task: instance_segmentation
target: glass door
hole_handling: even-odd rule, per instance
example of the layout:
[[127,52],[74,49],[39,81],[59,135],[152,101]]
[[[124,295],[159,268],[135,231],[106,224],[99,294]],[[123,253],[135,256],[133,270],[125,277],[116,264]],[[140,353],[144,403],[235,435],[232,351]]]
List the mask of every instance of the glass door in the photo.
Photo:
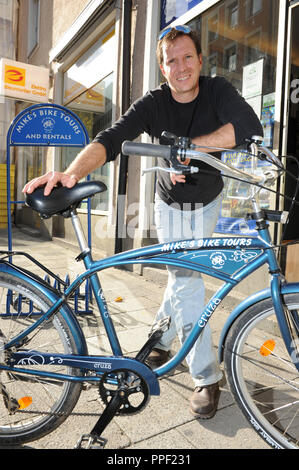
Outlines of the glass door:
[[[286,159],[287,169],[294,175],[298,175],[299,155],[299,37],[297,27],[299,20],[299,0],[295,2],[291,2],[289,20],[289,38],[287,68],[286,93],[285,128],[283,154],[292,157]],[[299,211],[299,207],[295,207],[291,220],[284,236],[285,240],[299,239],[299,227],[298,223]],[[292,198],[296,187],[296,182],[291,178],[287,176],[285,183],[285,194]],[[284,206],[287,211],[290,207],[290,202],[286,201]],[[299,201],[299,194],[296,199]]]
[[[293,175],[298,176],[299,168],[299,37],[297,27],[299,20],[299,0],[290,2],[288,31],[287,46],[286,79],[285,106],[283,145],[283,155],[287,155],[285,161],[288,171]],[[299,206],[294,205],[291,214],[290,221],[284,232],[283,239],[285,242],[298,240],[298,244],[288,246],[286,260],[286,268],[285,272],[287,280],[290,282],[297,280],[299,276],[299,226],[298,222],[299,212]],[[296,181],[287,175],[285,179],[285,183],[284,192],[289,198],[293,198],[296,191]],[[290,210],[291,206],[291,201],[284,201],[284,210]],[[299,195],[298,193],[295,200],[299,201]]]

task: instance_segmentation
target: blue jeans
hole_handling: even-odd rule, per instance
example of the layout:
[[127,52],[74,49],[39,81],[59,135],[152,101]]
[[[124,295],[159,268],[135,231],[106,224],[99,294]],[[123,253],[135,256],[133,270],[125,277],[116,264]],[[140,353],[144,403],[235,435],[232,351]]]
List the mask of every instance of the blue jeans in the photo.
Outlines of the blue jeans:
[[[182,344],[198,318],[205,305],[205,293],[203,280],[200,273],[186,269],[168,266],[168,281],[162,304],[156,316],[157,321],[167,316],[171,316],[171,322],[169,330],[165,332],[157,347],[164,350],[170,350],[173,341],[177,334]],[[163,243],[183,239],[195,239],[212,236],[219,214],[221,203],[221,195],[206,206],[199,205],[194,211],[182,210],[174,205],[169,206],[156,195],[155,204],[155,222],[159,243]],[[219,381],[222,376],[213,347],[210,327],[208,323],[186,358],[192,378],[196,386],[210,385]]]

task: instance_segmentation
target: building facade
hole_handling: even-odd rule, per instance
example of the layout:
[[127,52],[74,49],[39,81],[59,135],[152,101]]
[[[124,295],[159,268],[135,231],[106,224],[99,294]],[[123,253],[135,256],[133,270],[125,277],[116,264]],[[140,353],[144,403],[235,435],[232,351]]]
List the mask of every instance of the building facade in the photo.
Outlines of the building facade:
[[[169,25],[187,24],[198,31],[201,37],[203,56],[203,74],[211,76],[224,75],[249,102],[262,122],[264,130],[264,143],[280,155],[290,154],[299,159],[299,45],[294,26],[299,16],[299,1],[279,0],[81,0],[13,0],[18,13],[18,38],[15,56],[16,61],[48,68],[50,85],[49,101],[68,107],[77,114],[86,127],[91,140],[99,130],[104,129],[116,120],[137,97],[158,85],[161,79],[156,61],[156,42],[160,30]],[[93,198],[91,208],[92,244],[108,254],[155,242],[156,236],[153,218],[153,206],[155,186],[155,175],[151,173],[142,174],[145,169],[153,165],[153,160],[145,157],[120,158],[93,172],[91,178],[104,180],[109,191]],[[16,197],[21,197],[21,188],[27,179],[51,169],[64,170],[79,150],[67,148],[17,149],[14,154],[17,169]],[[227,235],[252,234],[251,228],[239,212],[240,205],[233,196],[234,188],[226,188],[217,231]],[[69,221],[56,217],[44,224],[21,205],[15,209],[16,224],[29,224],[53,237],[61,237],[70,242],[74,241]],[[273,194],[263,196],[265,207],[279,207],[283,202]],[[289,179],[280,182],[278,192],[287,192],[291,197],[293,188]],[[284,239],[296,239],[299,235],[297,225],[291,223]],[[31,103],[19,100],[15,102],[15,114]],[[86,216],[86,208],[82,207],[80,213],[83,220]],[[279,237],[279,229],[274,228],[274,236]],[[140,139],[147,141],[149,136],[143,135]],[[241,207],[243,213],[245,201]]]

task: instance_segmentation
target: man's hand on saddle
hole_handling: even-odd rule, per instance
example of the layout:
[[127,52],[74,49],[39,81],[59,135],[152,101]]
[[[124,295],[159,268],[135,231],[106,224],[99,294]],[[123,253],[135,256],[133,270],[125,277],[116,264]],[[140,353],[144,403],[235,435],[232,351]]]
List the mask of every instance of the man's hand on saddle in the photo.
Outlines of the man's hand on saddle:
[[74,186],[78,182],[75,176],[60,172],[55,171],[51,171],[47,173],[28,182],[24,187],[22,191],[24,193],[32,193],[37,188],[45,185],[44,191],[44,195],[47,196],[51,193],[52,189],[59,184],[65,187],[70,188]]

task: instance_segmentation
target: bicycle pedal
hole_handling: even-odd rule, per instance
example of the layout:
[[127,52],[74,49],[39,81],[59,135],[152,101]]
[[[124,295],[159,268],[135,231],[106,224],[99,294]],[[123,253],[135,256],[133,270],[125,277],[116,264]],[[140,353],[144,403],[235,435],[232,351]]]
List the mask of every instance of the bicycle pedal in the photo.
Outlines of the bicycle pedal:
[[161,334],[162,334],[168,330],[170,326],[171,321],[171,317],[169,316],[166,317],[153,324],[151,329],[149,335],[150,336],[155,333],[158,332]]
[[138,353],[135,358],[135,359],[140,361],[144,363],[146,359],[163,335],[169,328],[171,321],[171,317],[167,317],[155,323],[150,330],[148,340]]
[[107,439],[90,434],[83,434],[76,444],[75,449],[104,449],[105,446],[107,442]]

